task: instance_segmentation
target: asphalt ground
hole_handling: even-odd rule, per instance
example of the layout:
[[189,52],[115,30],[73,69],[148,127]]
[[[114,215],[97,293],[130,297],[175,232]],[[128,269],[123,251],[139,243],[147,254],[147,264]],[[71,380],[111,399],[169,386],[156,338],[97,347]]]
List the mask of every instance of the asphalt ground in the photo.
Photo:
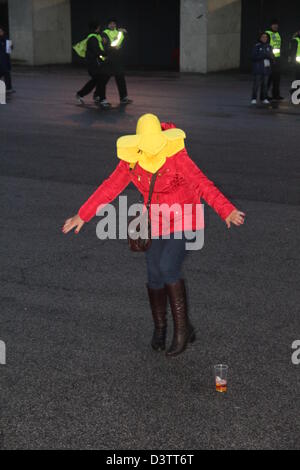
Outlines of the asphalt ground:
[[[292,363],[292,343],[300,337],[299,312],[299,247],[300,163],[299,150],[300,106],[293,106],[288,100],[268,108],[250,106],[251,77],[237,74],[190,75],[170,74],[130,74],[127,87],[134,104],[120,108],[114,82],[109,83],[108,97],[116,107],[107,112],[95,108],[90,96],[85,107],[77,106],[73,95],[88,78],[83,70],[60,67],[34,69],[17,68],[13,77],[17,92],[0,111],[0,174],[1,228],[0,232],[1,288],[0,340],[6,343],[7,365],[0,365],[0,447],[7,449],[294,449],[300,449],[299,399],[300,367]],[[96,233],[97,218],[85,226],[79,235],[63,235],[60,230],[64,220],[72,215],[117,164],[115,145],[116,137],[134,132],[137,118],[145,112],[154,112],[162,120],[173,121],[186,132],[188,153],[200,167],[237,206],[247,214],[244,226],[228,230],[223,222],[209,207],[205,207],[206,227],[204,249],[188,254],[185,267],[190,303],[190,315],[197,332],[197,341],[177,358],[168,358],[151,350],[152,321],[145,288],[145,261],[143,255],[130,253],[125,240],[98,240]],[[217,363],[229,364],[228,394],[216,394],[211,367]],[[133,203],[139,197],[130,185],[125,192]],[[289,79],[283,80],[283,95],[288,98]]]

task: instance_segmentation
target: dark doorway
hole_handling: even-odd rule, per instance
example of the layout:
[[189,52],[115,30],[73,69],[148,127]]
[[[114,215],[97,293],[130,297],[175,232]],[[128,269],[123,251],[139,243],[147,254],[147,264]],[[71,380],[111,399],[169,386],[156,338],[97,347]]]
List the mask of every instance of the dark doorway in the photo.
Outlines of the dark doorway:
[[[89,21],[97,19],[104,28],[109,17],[116,17],[120,26],[125,27],[128,31],[128,39],[127,46],[124,51],[124,57],[128,68],[151,70],[168,70],[173,69],[178,70],[179,62],[179,40],[180,18],[180,0],[149,0],[145,1],[137,0],[111,0],[107,2],[96,0],[71,0],[72,38],[73,44],[86,37]],[[74,53],[73,62],[77,63],[81,60]]]
[[283,40],[283,45],[282,58],[284,68],[288,69],[288,53],[290,41],[294,33],[300,29],[300,0],[242,0],[242,24],[241,47],[241,70],[248,71],[251,67],[251,54],[252,48],[257,39],[259,32],[269,28],[271,21],[276,18],[279,22],[280,26],[280,30]]
[[6,30],[8,32],[9,23],[8,18],[8,2],[6,2],[0,1],[0,25],[2,25]]

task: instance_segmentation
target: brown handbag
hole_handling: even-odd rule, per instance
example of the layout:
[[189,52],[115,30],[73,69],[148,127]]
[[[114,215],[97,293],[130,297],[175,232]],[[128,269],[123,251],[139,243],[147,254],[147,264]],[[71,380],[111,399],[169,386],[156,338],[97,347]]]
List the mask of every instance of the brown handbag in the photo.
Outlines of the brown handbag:
[[[136,219],[140,218],[140,216],[134,216],[129,219],[127,232],[128,236],[128,241],[131,251],[138,252],[145,252],[150,246],[152,241],[151,238],[151,221],[149,213],[150,205],[157,175],[157,172],[152,175],[150,184],[148,200],[146,206],[146,210],[142,218],[142,222],[137,224],[135,228],[130,228],[131,223]],[[143,235],[143,237],[140,236]]]

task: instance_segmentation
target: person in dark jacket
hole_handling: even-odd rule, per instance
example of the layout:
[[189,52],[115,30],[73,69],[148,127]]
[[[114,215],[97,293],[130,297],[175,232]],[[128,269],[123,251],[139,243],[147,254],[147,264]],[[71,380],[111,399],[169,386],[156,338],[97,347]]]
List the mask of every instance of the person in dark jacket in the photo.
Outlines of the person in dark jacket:
[[267,94],[267,90],[268,82],[271,72],[271,66],[274,60],[272,48],[269,43],[269,38],[267,33],[261,33],[258,43],[254,47],[252,52],[253,72],[253,79],[252,98],[251,102],[253,105],[257,103],[258,92],[260,88],[260,97],[261,101],[265,104],[270,104]]
[[10,55],[7,51],[7,44],[8,38],[5,30],[4,27],[0,26],[0,78],[3,78],[6,86],[6,91],[9,95],[9,93],[13,93],[14,91],[12,87],[11,72],[11,68]]
[[[100,104],[101,107],[108,108],[112,105],[106,101],[106,84],[109,79],[109,74],[106,65],[106,53],[104,47],[106,42],[106,38],[101,38],[100,33],[101,28],[98,23],[92,22],[89,26],[89,32],[94,35],[87,40],[86,60],[89,74],[91,78],[84,86],[82,89],[77,92],[76,96],[79,102],[83,103],[83,97],[89,94],[92,90],[96,88],[94,95],[95,101]],[[103,48],[100,48],[100,43],[103,43]]]

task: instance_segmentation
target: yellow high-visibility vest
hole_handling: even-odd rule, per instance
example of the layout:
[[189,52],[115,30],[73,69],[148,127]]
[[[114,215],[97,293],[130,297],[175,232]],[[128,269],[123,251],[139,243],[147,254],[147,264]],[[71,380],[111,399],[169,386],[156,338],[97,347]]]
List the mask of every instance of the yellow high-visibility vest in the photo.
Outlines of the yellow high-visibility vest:
[[108,37],[110,41],[110,46],[112,47],[119,48],[121,45],[124,39],[124,34],[123,32],[116,29],[115,30],[107,29],[103,31]]
[[300,64],[300,37],[294,37],[296,38],[292,38],[296,41],[297,41],[298,46],[297,49],[296,57],[296,61]]
[[280,34],[278,32],[270,31],[272,30],[267,30],[266,32],[270,37],[270,44],[273,49],[273,53],[276,58],[280,57],[281,53],[281,42],[282,42]]
[[[85,58],[86,57],[87,45],[88,40],[92,37],[96,37],[99,43],[99,46],[102,51],[104,51],[104,47],[102,43],[102,39],[100,35],[95,33],[91,33],[93,34],[90,34],[83,40],[74,45],[73,48],[78,55],[83,58]],[[105,58],[101,56],[101,60],[105,60]]]

